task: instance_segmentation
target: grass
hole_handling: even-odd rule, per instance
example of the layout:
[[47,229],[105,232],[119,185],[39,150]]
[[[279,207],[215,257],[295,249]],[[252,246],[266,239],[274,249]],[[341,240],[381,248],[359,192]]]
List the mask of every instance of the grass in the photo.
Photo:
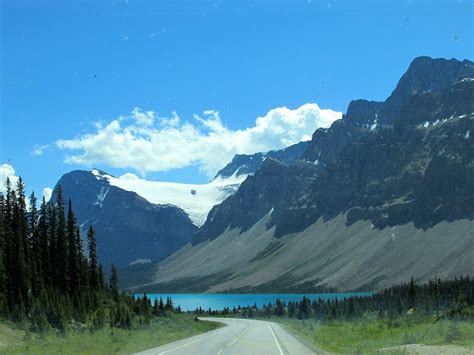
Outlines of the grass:
[[287,329],[314,347],[331,353],[372,354],[383,348],[395,347],[410,344],[419,344],[440,346],[445,345],[454,345],[466,348],[474,349],[474,321],[461,321],[441,320],[436,322],[434,317],[413,317],[390,322],[386,320],[381,320],[376,317],[369,317],[356,321],[344,321],[321,323],[314,320],[307,320],[303,321],[289,318],[274,318],[270,320],[281,323]]
[[154,347],[218,328],[222,324],[210,322],[195,322],[192,317],[184,314],[174,314],[169,317],[156,318],[149,327],[140,328],[129,330],[114,329],[112,333],[109,327],[92,333],[86,329],[69,329],[65,337],[52,330],[42,336],[16,328],[11,324],[0,324],[0,354],[128,354]]

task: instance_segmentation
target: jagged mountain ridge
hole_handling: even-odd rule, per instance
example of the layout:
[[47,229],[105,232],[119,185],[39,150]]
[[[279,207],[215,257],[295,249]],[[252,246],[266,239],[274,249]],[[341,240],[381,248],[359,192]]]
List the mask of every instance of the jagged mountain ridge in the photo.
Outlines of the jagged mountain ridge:
[[309,140],[304,142],[301,142],[280,150],[274,150],[267,152],[259,152],[251,155],[243,154],[238,154],[232,159],[233,160],[217,173],[215,178],[228,178],[234,175],[238,177],[242,175],[252,175],[257,172],[266,158],[273,158],[285,163],[290,163],[299,160],[305,152],[309,144]]
[[[417,95],[403,105],[401,116],[394,123],[394,127],[373,129],[353,124],[350,115],[334,123],[330,129],[317,131],[312,139],[318,143],[310,146],[304,157],[313,162],[298,162],[288,165],[275,160],[267,159],[258,172],[244,183],[235,195],[211,210],[208,220],[198,232],[192,243],[198,243],[208,238],[212,239],[224,232],[226,228],[239,228],[244,232],[272,209],[272,217],[268,226],[276,225],[276,235],[281,235],[302,231],[321,217],[328,219],[351,209],[348,220],[371,219],[375,226],[395,225],[412,221],[419,227],[426,227],[448,218],[461,218],[471,213],[472,184],[467,184],[474,171],[472,165],[472,142],[464,137],[472,127],[472,115],[466,112],[474,112],[473,83],[466,81],[460,84],[456,83],[442,92]],[[426,184],[438,191],[437,199],[430,199]],[[439,207],[436,213],[427,211]],[[383,207],[388,202],[391,207]],[[451,182],[446,185],[442,180]]]
[[[267,268],[276,266],[294,286],[305,282],[344,289],[361,287],[369,284],[376,288],[418,275],[408,274],[415,272],[426,278],[428,274],[420,272],[419,265],[434,264],[429,273],[440,272],[451,278],[454,272],[474,273],[473,265],[465,262],[455,266],[455,261],[444,259],[444,265],[433,259],[440,252],[435,246],[430,246],[430,255],[424,254],[415,244],[433,235],[433,244],[438,237],[441,248],[446,248],[444,237],[437,234],[443,224],[442,233],[457,233],[457,244],[450,246],[452,253],[462,255],[462,260],[470,260],[474,255],[466,256],[474,242],[474,186],[474,145],[472,139],[474,128],[473,85],[474,67],[472,62],[421,57],[414,60],[390,97],[383,103],[360,100],[351,102],[346,115],[327,129],[318,129],[303,156],[304,160],[287,164],[267,158],[255,174],[247,178],[236,193],[211,210],[207,220],[193,239],[193,243],[158,265],[147,287],[156,288],[178,286],[181,280],[189,279],[189,284],[208,279],[200,283],[202,290],[223,291],[231,285],[230,280],[244,288],[268,285],[261,290],[272,292],[276,275]],[[366,276],[349,283],[347,273],[334,277],[326,273],[331,263],[316,269],[308,267],[305,274],[303,265],[319,264],[309,255],[296,263],[280,267],[278,260],[284,263],[283,250],[290,254],[298,249],[290,240],[304,234],[305,242],[312,243],[317,239],[322,243],[331,238],[329,233],[314,239],[304,233],[319,223],[336,226],[333,235],[344,235],[355,226],[368,225],[371,235],[385,245],[394,227],[403,232],[395,237],[421,254],[419,261],[401,255],[399,265],[383,266],[383,254],[380,243],[365,244],[370,256],[379,255],[369,263],[374,267],[387,268],[387,274],[382,274],[381,269],[368,273],[368,259],[362,258],[360,272]],[[237,241],[241,238],[247,243],[254,239],[264,241],[247,253],[260,253],[262,262],[254,268],[249,257],[238,260],[239,268],[226,267],[214,253],[216,243],[224,248],[225,242]],[[325,255],[336,265],[344,257],[335,245],[332,251],[328,246]],[[311,243],[314,255],[322,256]],[[410,234],[419,236],[410,243]],[[318,233],[327,233],[317,227]],[[194,267],[187,269],[188,263]]]
[[[64,197],[73,201],[74,207],[83,236],[89,226],[93,225],[97,232],[98,252],[100,261],[106,265],[113,263],[121,267],[159,261],[173,253],[190,241],[200,225],[204,222],[209,211],[213,205],[218,204],[237,191],[239,185],[259,168],[265,156],[277,156],[286,161],[291,161],[299,158],[309,142],[305,142],[277,151],[247,155],[238,155],[208,184],[184,184],[143,180],[130,173],[118,178],[97,169],[90,171],[74,171],[64,175],[57,184],[62,186]],[[256,159],[260,159],[259,164],[255,164]]]

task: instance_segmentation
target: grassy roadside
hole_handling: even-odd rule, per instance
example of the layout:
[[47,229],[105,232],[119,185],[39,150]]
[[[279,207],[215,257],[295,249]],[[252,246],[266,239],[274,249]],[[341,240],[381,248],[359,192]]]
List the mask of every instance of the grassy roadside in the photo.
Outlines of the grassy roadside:
[[210,322],[194,322],[193,317],[183,314],[174,314],[169,317],[156,318],[149,326],[130,330],[114,329],[112,333],[109,327],[92,333],[86,329],[69,329],[66,336],[60,335],[56,332],[50,331],[42,336],[16,328],[11,324],[0,324],[0,354],[127,354],[161,345],[218,328],[222,324]]
[[273,317],[269,320],[280,323],[287,330],[306,341],[316,349],[320,349],[332,353],[370,354],[377,353],[380,349],[418,343],[418,344],[442,346],[453,345],[469,349],[474,349],[474,321],[460,321],[442,320],[435,322],[435,317],[419,317],[391,322],[373,317],[369,317],[356,321],[342,321],[326,323],[321,323],[314,320],[299,320],[291,318],[283,318]]

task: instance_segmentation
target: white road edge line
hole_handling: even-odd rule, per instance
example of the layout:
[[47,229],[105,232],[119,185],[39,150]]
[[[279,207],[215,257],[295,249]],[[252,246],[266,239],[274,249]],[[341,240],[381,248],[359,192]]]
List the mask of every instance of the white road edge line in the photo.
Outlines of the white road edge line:
[[284,354],[276,337],[272,328],[270,324],[268,325],[270,329],[274,339],[277,345],[281,355],[285,355]]
[[215,335],[223,331],[224,330],[226,330],[225,326],[223,329],[219,331],[212,334],[206,335],[208,336],[201,337],[192,341],[179,346],[174,348],[169,349],[165,351],[160,352],[158,355],[166,354],[166,353],[182,348],[194,343],[202,340]]

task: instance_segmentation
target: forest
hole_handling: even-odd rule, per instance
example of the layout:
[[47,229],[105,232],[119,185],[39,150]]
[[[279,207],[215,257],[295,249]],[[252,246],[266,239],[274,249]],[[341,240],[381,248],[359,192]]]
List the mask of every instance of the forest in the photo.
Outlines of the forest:
[[18,324],[26,324],[30,331],[42,333],[51,328],[66,332],[68,325],[77,324],[85,325],[92,331],[105,327],[130,329],[133,324],[149,324],[151,319],[174,309],[171,299],[156,301],[153,307],[148,297],[136,298],[120,291],[117,270],[112,264],[107,282],[103,266],[98,262],[95,232],[91,225],[88,230],[86,246],[82,241],[79,227],[74,214],[72,201],[64,202],[61,187],[58,186],[53,202],[46,202],[44,196],[38,210],[36,197],[33,191],[27,202],[24,183],[20,177],[14,188],[7,178],[5,194],[0,194],[0,318]]

